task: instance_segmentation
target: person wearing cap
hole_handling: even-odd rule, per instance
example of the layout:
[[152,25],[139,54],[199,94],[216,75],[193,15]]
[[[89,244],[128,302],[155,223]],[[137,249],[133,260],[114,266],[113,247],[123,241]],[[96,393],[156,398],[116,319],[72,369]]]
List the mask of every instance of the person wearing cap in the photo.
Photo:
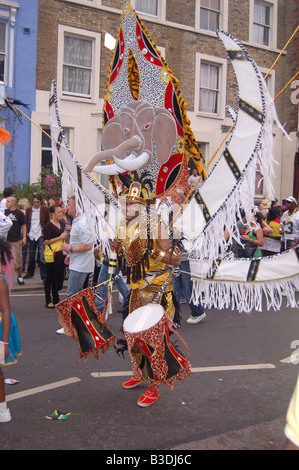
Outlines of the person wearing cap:
[[294,247],[299,244],[299,217],[298,204],[296,198],[291,196],[285,200],[286,210],[283,214],[281,218],[282,247],[282,251],[284,251]]

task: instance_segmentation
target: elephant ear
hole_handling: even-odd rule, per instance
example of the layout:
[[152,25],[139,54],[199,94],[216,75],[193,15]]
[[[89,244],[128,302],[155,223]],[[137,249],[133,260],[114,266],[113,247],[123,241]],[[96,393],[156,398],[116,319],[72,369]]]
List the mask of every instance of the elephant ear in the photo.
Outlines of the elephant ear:
[[153,127],[152,136],[155,142],[156,148],[156,156],[159,163],[161,165],[167,162],[171,154],[172,149],[176,145],[177,137],[177,130],[176,126],[175,121],[172,116],[168,111],[163,108],[155,108],[155,118]]
[[102,136],[102,144],[104,149],[106,150],[111,149],[118,146],[119,145],[123,142],[122,135],[120,131],[120,123],[118,115],[106,123]]

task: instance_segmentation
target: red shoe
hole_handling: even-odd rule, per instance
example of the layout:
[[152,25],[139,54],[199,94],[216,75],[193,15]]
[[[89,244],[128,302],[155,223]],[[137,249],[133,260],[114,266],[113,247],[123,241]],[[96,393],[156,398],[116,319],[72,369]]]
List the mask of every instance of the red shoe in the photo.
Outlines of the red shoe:
[[142,377],[141,379],[136,377],[131,377],[133,378],[129,379],[123,383],[123,387],[126,389],[130,389],[135,387],[142,382],[143,382],[144,379]]
[[159,392],[156,391],[149,387],[145,392],[145,393],[141,395],[137,403],[138,405],[142,407],[146,407],[152,405],[157,400],[159,396]]

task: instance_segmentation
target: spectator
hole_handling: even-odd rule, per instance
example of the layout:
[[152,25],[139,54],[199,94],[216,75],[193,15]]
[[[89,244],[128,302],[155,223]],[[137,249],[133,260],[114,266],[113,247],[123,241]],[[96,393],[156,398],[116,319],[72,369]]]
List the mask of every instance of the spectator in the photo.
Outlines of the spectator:
[[36,264],[36,250],[40,269],[40,277],[45,284],[46,276],[46,267],[44,257],[44,248],[42,232],[46,224],[50,219],[49,210],[46,206],[42,205],[42,195],[36,194],[33,199],[33,206],[26,210],[27,228],[29,257],[27,272],[23,279],[28,279],[34,276]]
[[[62,243],[62,250],[68,254],[65,261],[69,266],[69,273],[67,293],[67,298],[82,290],[87,276],[93,272],[94,266],[93,237],[90,229],[87,225],[85,215],[80,213],[77,209],[76,201],[73,195],[68,202],[68,213],[73,219],[70,235],[69,243]],[[64,334],[63,328],[57,331],[58,334]]]
[[7,210],[5,210],[5,214],[12,222],[12,226],[9,231],[7,235],[7,241],[9,241],[14,251],[15,255],[15,269],[18,275],[17,280],[18,284],[24,285],[24,281],[22,277],[23,265],[22,250],[23,246],[27,244],[27,237],[26,218],[23,212],[19,209],[17,209],[16,204],[17,202],[15,196],[11,196],[6,199]]
[[267,198],[265,199],[263,199],[259,205],[258,210],[262,213],[265,218],[267,218],[269,210],[271,207],[271,200]]
[[245,233],[248,227],[246,224],[246,217],[245,212],[242,208],[240,211],[241,218],[238,219],[237,226],[238,233],[236,233],[236,238],[232,237],[232,245],[231,249],[235,258],[238,258],[242,256],[242,254],[244,246],[237,241],[240,237],[243,231],[243,233]]
[[[29,200],[26,198],[20,198],[18,202],[18,207],[26,216],[26,209],[30,207]],[[23,267],[23,272],[25,272],[25,269],[28,252],[28,243],[24,244],[22,249]]]
[[240,257],[244,258],[258,258],[262,257],[261,248],[263,244],[263,228],[262,230],[263,222],[263,218],[262,213],[258,212],[253,217],[255,222],[251,222],[251,228],[247,229],[246,233],[242,235],[242,240],[246,242],[245,247]]
[[190,189],[192,189],[197,181],[198,181],[198,183],[195,188],[197,190],[199,187],[199,177],[198,173],[196,169],[193,169],[192,174],[189,176],[188,181],[188,182]]
[[4,189],[3,194],[3,198],[0,202],[0,210],[5,211],[7,207],[6,204],[6,199],[11,196],[13,195],[13,189],[9,187],[5,188]]
[[290,249],[299,244],[299,212],[297,208],[297,200],[292,196],[286,199],[285,204],[287,210],[282,214],[281,221],[282,245],[282,251]]
[[187,258],[187,253],[182,244],[181,247],[182,254],[181,255],[180,272],[179,276],[173,276],[173,283],[174,291],[176,298],[177,302],[180,303],[182,293],[183,294],[190,307],[190,315],[188,319],[187,318],[187,323],[191,324],[195,324],[203,320],[206,316],[204,309],[200,302],[196,305],[192,302],[191,298],[193,285],[193,282],[191,278],[189,261]]
[[[64,275],[64,256],[61,250],[62,243],[69,239],[69,232],[65,232],[65,222],[62,220],[63,216],[62,209],[58,206],[54,205],[50,207],[51,220],[45,225],[43,232],[43,236],[45,248],[44,256],[46,264],[46,268],[47,274],[45,284],[46,307],[53,309],[60,300],[59,293],[63,285]],[[53,302],[51,301],[51,294],[52,293]]]
[[270,208],[268,216],[266,222],[270,228],[274,231],[271,233],[264,233],[264,237],[262,249],[262,256],[271,256],[280,252],[281,250],[281,243],[280,222],[281,212],[280,207],[275,205]]

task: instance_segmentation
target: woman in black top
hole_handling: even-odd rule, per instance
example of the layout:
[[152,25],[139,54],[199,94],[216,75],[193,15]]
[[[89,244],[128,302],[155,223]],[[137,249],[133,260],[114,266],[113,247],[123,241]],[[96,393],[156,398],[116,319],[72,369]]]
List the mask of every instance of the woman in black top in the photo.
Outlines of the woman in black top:
[[[61,248],[62,243],[69,238],[69,234],[65,228],[65,223],[63,220],[63,213],[61,207],[56,205],[50,207],[51,220],[45,225],[43,232],[43,236],[45,248],[44,254],[46,263],[47,273],[45,284],[46,307],[54,309],[56,304],[60,301],[58,292],[62,287],[64,272],[64,257]],[[52,291],[53,303],[51,299],[51,290]]]

